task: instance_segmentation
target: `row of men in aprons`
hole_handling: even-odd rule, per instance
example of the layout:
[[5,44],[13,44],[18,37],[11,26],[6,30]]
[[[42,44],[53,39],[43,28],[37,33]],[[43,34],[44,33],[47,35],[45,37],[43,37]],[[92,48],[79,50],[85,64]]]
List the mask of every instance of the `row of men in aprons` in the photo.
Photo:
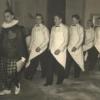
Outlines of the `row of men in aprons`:
[[[85,31],[83,27],[80,23],[80,17],[77,15],[73,15],[72,18],[72,24],[69,28],[67,25],[63,24],[63,20],[61,15],[59,14],[55,14],[54,17],[54,25],[53,25],[51,30],[49,31],[47,27],[43,23],[43,16],[40,14],[36,14],[35,18],[36,23],[33,28],[31,34],[30,38],[28,37],[30,41],[31,42],[27,43],[26,42],[25,32],[23,27],[19,25],[19,21],[15,18],[14,13],[10,10],[6,10],[4,13],[4,18],[5,20],[3,24],[2,23],[2,28],[0,34],[0,81],[2,84],[3,89],[0,93],[0,95],[12,94],[12,87],[13,87],[15,91],[14,92],[16,95],[20,93],[20,75],[21,71],[25,65],[24,70],[26,71],[26,75],[25,75],[27,79],[32,79],[34,76],[36,71],[39,64],[40,62],[41,70],[41,76],[46,78],[44,86],[49,86],[53,84],[53,80],[54,74],[55,72],[57,75],[57,80],[56,84],[59,85],[63,83],[64,79],[69,77],[71,66],[73,66],[75,70],[74,71],[74,76],[75,78],[79,78],[80,74],[81,71],[85,72],[84,59],[85,59],[84,55],[84,51],[86,56],[88,53],[87,59],[95,63],[99,55],[100,45],[99,47],[100,35],[99,37],[100,31],[99,33],[100,28],[98,26],[95,30],[92,26],[91,21],[88,22],[88,26],[89,25]],[[94,59],[94,55],[95,57],[96,59]],[[92,66],[91,64],[90,67]]]
[[[99,56],[99,52],[100,48],[99,43],[100,39],[99,36],[100,32],[100,28],[99,26],[94,29],[94,27],[92,21],[93,20],[89,20],[88,19],[86,28],[82,28],[84,27],[80,24],[80,17],[77,15],[72,15],[72,25],[68,27],[68,26],[63,23],[63,21],[62,17],[58,14],[57,13],[54,17],[54,25],[50,32],[48,29],[42,22],[42,16],[41,14],[37,14],[36,17],[36,25],[33,27],[31,35],[31,40],[29,48],[30,54],[29,59],[26,65],[26,68],[28,68],[29,73],[26,78],[31,79],[33,78],[36,71],[36,69],[40,61],[41,69],[42,69],[41,74],[42,77],[46,77],[46,82],[44,85],[44,86],[48,86],[53,84],[53,77],[55,72],[57,75],[57,80],[56,84],[62,84],[64,79],[69,77],[70,71],[71,71],[71,67],[74,67],[74,77],[79,79],[81,71],[84,72],[86,68],[85,63],[86,62],[88,62],[88,66],[90,69],[88,70],[93,70],[93,69],[95,66]],[[100,20],[98,17],[98,21]]]

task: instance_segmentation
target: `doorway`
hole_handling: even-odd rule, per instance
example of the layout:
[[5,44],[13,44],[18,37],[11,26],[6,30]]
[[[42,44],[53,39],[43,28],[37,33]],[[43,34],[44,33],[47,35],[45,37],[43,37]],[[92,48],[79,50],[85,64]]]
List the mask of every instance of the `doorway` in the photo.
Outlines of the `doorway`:
[[54,15],[59,13],[59,15],[60,13],[62,17],[64,22],[65,22],[65,14],[66,4],[66,0],[48,0],[48,26],[50,29],[53,24],[53,17]]

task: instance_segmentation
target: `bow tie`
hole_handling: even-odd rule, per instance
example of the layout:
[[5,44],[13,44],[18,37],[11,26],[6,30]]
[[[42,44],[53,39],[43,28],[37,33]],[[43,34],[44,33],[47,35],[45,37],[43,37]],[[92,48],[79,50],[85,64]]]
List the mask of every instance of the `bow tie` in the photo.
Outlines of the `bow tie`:
[[41,26],[37,24],[36,26],[38,27]]
[[57,26],[55,27],[59,27],[61,26]]
[[77,26],[73,24],[72,26]]

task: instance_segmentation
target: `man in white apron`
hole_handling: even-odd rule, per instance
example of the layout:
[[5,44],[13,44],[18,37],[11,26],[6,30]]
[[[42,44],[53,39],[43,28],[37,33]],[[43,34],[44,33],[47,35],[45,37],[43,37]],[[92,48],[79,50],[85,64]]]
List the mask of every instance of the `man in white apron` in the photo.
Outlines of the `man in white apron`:
[[57,75],[57,83],[55,84],[62,84],[62,83],[64,79],[64,71],[66,64],[66,51],[68,40],[68,30],[67,26],[66,26],[62,23],[62,19],[59,15],[55,15],[57,16],[54,16],[54,24],[56,24],[52,27],[51,31],[50,42],[49,49],[48,58],[49,62],[48,60],[47,76],[46,83],[45,82],[44,86],[52,85],[53,81],[53,77],[55,71]]
[[42,77],[45,77],[47,64],[46,60],[47,50],[49,39],[49,32],[47,28],[43,23],[43,19],[41,14],[37,14],[36,17],[36,23],[32,30],[31,36],[31,40],[29,50],[30,54],[29,55],[29,59],[26,65],[26,68],[28,68],[28,72],[29,71],[27,75],[27,78],[32,79],[34,75],[39,64],[40,61],[42,72]]
[[84,71],[84,65],[83,52],[82,47],[84,35],[83,27],[79,24],[80,19],[78,15],[73,15],[72,18],[73,23],[70,27],[69,32],[70,36],[69,34],[70,39],[69,37],[68,52],[68,57],[65,73],[65,78],[68,78],[72,64],[73,64],[74,68],[74,77],[77,78],[80,76],[80,70]]
[[96,65],[98,58],[100,58],[100,18],[97,19],[98,23],[97,27],[95,29],[95,42],[94,40],[95,50],[94,51],[95,55],[94,58],[95,56],[94,60],[95,58],[94,63],[95,63],[94,66]]
[[92,70],[94,66],[94,65],[95,61],[94,63],[95,57],[94,58],[95,54],[94,49],[95,51],[94,42],[95,36],[94,35],[95,31],[94,33],[94,29],[93,25],[92,20],[88,20],[87,22],[87,26],[85,30],[85,42],[83,46],[83,48],[85,59],[84,59],[87,66],[86,67],[87,70]]

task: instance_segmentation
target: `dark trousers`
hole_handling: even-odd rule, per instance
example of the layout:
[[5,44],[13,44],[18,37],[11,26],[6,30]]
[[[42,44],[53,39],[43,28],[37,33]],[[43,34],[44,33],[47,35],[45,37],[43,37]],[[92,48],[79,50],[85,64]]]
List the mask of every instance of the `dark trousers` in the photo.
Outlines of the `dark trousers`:
[[17,71],[14,76],[11,76],[9,75],[7,80],[4,80],[4,87],[9,90],[13,87],[12,86],[16,87],[14,86],[19,87],[20,79],[20,72],[18,73]]
[[88,53],[88,55],[86,63],[87,63],[88,67],[89,70],[93,70],[96,64],[98,59],[98,55],[99,53],[95,47],[93,47],[87,51]]
[[46,75],[46,71],[47,63],[46,58],[47,60],[47,49],[46,51],[42,53],[42,54],[31,60],[31,62],[29,66],[26,70],[27,70],[26,73],[26,78],[32,79],[34,76],[36,72],[37,68],[39,64],[39,62],[40,62],[42,73],[41,77],[45,77]]
[[57,83],[60,84],[63,82],[64,78],[64,68],[63,68],[61,64],[60,66],[60,64],[49,51],[48,54],[48,62],[47,73],[46,78],[47,76],[46,81],[47,84],[52,84],[53,82],[53,78],[55,72],[57,75]]
[[73,65],[74,69],[74,76],[75,78],[79,78],[81,69],[80,68],[78,64],[76,63],[68,51],[67,55],[68,54],[67,62],[66,63],[65,74],[65,78],[68,78],[70,73],[71,68]]

